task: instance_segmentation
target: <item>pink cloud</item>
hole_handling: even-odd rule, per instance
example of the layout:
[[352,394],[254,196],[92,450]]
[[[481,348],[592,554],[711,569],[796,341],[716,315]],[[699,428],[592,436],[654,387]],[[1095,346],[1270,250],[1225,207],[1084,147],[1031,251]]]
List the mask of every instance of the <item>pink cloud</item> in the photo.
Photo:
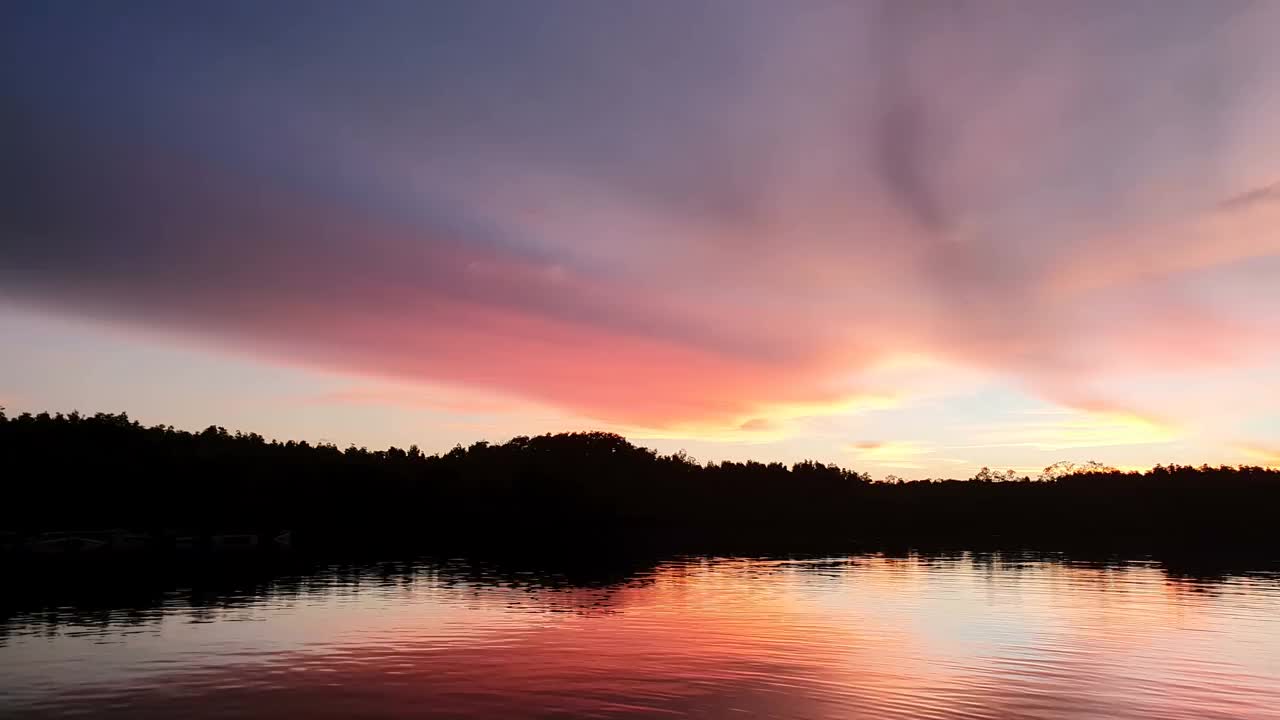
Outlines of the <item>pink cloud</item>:
[[[686,37],[655,21],[656,35],[583,50],[576,34],[491,67],[492,57],[468,58],[498,85],[467,90],[449,82],[354,103],[254,76],[200,89],[228,107],[214,124],[178,113],[173,138],[71,124],[60,107],[33,105],[38,122],[13,149],[17,194],[5,200],[0,280],[8,297],[111,319],[176,329],[271,357],[361,376],[467,387],[625,426],[663,427],[715,424],[745,432],[777,431],[780,416],[835,411],[857,395],[909,395],[913,388],[887,385],[876,369],[898,355],[926,355],[940,367],[969,367],[1074,407],[1157,414],[1159,402],[1112,389],[1153,370],[1189,376],[1245,366],[1280,349],[1276,294],[1280,204],[1274,195],[1280,137],[1252,120],[1280,102],[1276,46],[1259,28],[1274,26],[1276,10],[1262,5],[1229,16],[1209,5],[1139,19],[1108,7],[926,8],[895,4],[881,10],[852,5],[795,13],[780,4],[726,17]],[[561,87],[560,79],[585,66],[598,81]],[[654,37],[682,61],[671,67],[653,53]],[[1227,285],[1254,298],[1222,300]],[[296,153],[297,137],[308,138],[311,155]],[[517,66],[520,83],[499,84]]]

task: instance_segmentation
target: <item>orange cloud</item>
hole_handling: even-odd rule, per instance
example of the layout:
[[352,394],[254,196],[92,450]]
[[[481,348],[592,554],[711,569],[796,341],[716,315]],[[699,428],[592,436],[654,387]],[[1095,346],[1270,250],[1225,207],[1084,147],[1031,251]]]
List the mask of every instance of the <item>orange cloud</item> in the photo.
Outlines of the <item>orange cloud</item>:
[[1236,446],[1236,449],[1246,455],[1253,461],[1268,467],[1280,467],[1280,448],[1246,444]]
[[920,464],[921,457],[934,453],[935,448],[924,443],[909,441],[859,441],[850,445],[849,449],[855,452],[859,459],[883,467],[907,469],[918,469],[924,466]]

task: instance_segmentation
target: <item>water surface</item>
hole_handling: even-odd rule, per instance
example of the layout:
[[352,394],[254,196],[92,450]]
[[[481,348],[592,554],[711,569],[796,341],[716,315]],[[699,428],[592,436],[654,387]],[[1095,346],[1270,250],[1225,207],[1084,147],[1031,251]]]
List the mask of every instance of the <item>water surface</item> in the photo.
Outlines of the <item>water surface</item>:
[[5,606],[0,624],[0,715],[9,718],[99,717],[112,718],[635,718],[1280,718],[1280,573],[1275,565],[1210,578],[1179,574],[1154,561],[1083,563],[1052,556],[952,554],[823,558],[683,558],[596,572],[444,560],[244,570],[227,564],[167,575],[109,570],[31,580]]

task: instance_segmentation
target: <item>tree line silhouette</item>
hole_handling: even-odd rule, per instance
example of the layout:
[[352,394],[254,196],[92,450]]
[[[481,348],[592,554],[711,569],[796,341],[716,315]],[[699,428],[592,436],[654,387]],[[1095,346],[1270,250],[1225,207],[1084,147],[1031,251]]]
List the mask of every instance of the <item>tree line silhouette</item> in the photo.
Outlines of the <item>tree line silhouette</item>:
[[1280,471],[1259,467],[1159,466],[1147,472],[1123,472],[1097,464],[1049,466],[1037,479],[984,469],[968,480],[874,481],[866,474],[823,463],[697,462],[682,452],[664,455],[603,431],[517,437],[501,445],[482,442],[430,456],[416,448],[376,450],[294,441],[280,442],[215,426],[194,433],[162,425],[146,427],[123,414],[26,414],[10,418],[0,408],[0,453],[4,467],[0,529],[19,537],[50,530],[127,527],[150,533],[291,530],[301,543],[342,546],[375,543],[538,545],[557,542],[584,547],[617,542],[697,549],[713,546],[770,549],[851,543],[1184,544],[1275,544]]

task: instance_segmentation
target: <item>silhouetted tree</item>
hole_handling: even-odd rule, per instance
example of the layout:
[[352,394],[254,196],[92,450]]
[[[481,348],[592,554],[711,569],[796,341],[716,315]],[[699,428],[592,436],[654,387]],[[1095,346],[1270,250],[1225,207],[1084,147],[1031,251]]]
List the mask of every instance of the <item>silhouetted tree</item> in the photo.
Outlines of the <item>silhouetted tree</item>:
[[54,529],[129,527],[161,533],[196,533],[231,528],[289,528],[311,542],[353,543],[372,539],[437,543],[461,541],[526,544],[558,539],[593,544],[604,538],[694,546],[713,543],[766,544],[876,540],[971,542],[994,538],[1022,541],[1274,542],[1275,510],[1280,504],[1280,472],[1259,467],[1159,466],[1145,473],[1122,472],[1099,463],[1058,463],[1045,468],[1040,482],[984,467],[969,480],[871,481],[869,475],[822,463],[699,462],[685,452],[662,455],[611,433],[588,432],[516,437],[501,445],[481,442],[428,456],[415,446],[382,450],[275,440],[214,425],[194,434],[165,425],[144,427],[123,413],[8,415],[0,407],[1,530],[23,533]]

